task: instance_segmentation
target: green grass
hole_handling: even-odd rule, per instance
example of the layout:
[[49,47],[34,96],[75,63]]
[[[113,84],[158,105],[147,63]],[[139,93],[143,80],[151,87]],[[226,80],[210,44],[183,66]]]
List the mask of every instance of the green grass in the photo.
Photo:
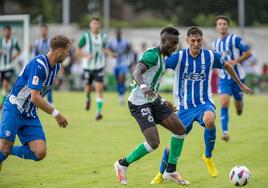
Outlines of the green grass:
[[[48,150],[47,158],[39,162],[24,160],[11,156],[3,163],[3,168],[0,174],[0,188],[14,188],[18,187],[31,188],[43,187],[48,188],[67,188],[101,187],[105,188],[116,187],[121,187],[116,181],[113,166],[115,160],[126,155],[138,144],[144,141],[143,137],[136,122],[129,113],[127,106],[122,107],[118,105],[118,99],[116,93],[106,93],[104,104],[104,119],[99,122],[95,122],[95,108],[94,103],[90,112],[84,111],[84,93],[59,92],[61,93],[55,93],[55,106],[69,119],[69,126],[65,129],[59,128],[55,120],[50,116],[40,111],[40,117],[43,123],[47,138]],[[232,104],[231,109],[230,127],[231,135],[231,142],[225,143],[220,139],[221,133],[219,122],[219,115],[217,118],[217,140],[214,152],[214,157],[219,173],[218,178],[210,178],[202,161],[201,156],[204,150],[203,135],[203,128],[195,124],[191,133],[188,135],[184,145],[183,152],[177,167],[183,177],[187,178],[191,183],[190,187],[198,188],[217,187],[233,187],[228,180],[228,176],[230,169],[234,166],[239,164],[246,165],[252,171],[252,178],[247,186],[250,187],[264,188],[268,186],[267,174],[268,170],[268,113],[267,109],[268,103],[267,96],[251,96],[245,98],[245,110],[242,117],[238,117]],[[130,166],[128,170],[128,187],[151,187],[150,181],[158,171],[159,167],[159,162],[164,148],[169,142],[170,133],[159,126],[161,144],[159,149]],[[174,187],[174,183],[166,183],[155,187]],[[166,98],[171,99],[171,94],[163,94]],[[214,98],[218,106],[218,98]],[[216,112],[219,114],[219,107]]]

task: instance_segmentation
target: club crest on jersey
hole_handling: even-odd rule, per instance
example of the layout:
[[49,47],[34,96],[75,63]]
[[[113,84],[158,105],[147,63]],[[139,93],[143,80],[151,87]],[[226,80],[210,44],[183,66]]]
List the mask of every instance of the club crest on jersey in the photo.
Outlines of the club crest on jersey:
[[37,76],[33,76],[32,83],[34,85],[38,85],[39,79],[39,77]]
[[207,75],[203,72],[199,73],[189,73],[185,72],[183,75],[183,77],[184,79],[196,81],[201,80],[205,80],[206,76]]

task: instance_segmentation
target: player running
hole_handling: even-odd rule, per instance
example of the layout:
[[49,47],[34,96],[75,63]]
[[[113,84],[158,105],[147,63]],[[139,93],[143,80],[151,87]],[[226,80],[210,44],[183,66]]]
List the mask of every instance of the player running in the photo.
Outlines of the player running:
[[189,184],[189,182],[181,178],[176,169],[177,160],[179,155],[180,155],[184,140],[185,132],[185,128],[172,110],[167,104],[164,99],[159,96],[158,91],[160,80],[165,70],[165,65],[163,61],[163,56],[168,56],[177,49],[179,32],[174,27],[165,27],[161,32],[160,37],[162,38],[159,46],[155,48],[151,48],[144,52],[135,69],[133,75],[137,84],[135,88],[133,88],[129,97],[129,108],[132,115],[138,123],[142,132],[145,137],[145,142],[139,145],[130,153],[125,157],[115,162],[114,166],[118,180],[122,184],[127,184],[127,178],[126,174],[128,166],[156,149],[159,145],[159,136],[156,124],[159,124],[172,132],[170,146],[171,146],[169,158],[167,162],[167,168],[163,176],[167,180],[173,181],[179,184]]
[[11,26],[7,25],[3,27],[3,35],[0,39],[0,71],[2,90],[2,100],[0,106],[0,110],[9,92],[10,86],[10,82],[15,73],[15,69],[14,62],[17,57],[21,54],[21,48],[16,38],[12,37],[12,30]]
[[[175,71],[175,76],[173,84],[174,101],[179,109],[176,116],[181,119],[186,129],[186,135],[191,131],[194,121],[197,121],[200,125],[204,127],[204,132],[205,152],[202,157],[208,169],[209,174],[213,177],[217,177],[218,173],[212,158],[212,152],[214,148],[216,137],[216,128],[215,124],[216,112],[214,103],[212,99],[211,86],[211,76],[213,68],[224,69],[235,79],[241,90],[248,94],[252,92],[249,88],[240,81],[232,66],[231,61],[227,63],[220,54],[202,48],[203,40],[203,33],[198,27],[190,27],[187,32],[187,41],[189,48],[176,52],[165,60],[166,64],[166,67]],[[155,184],[162,183],[164,178],[163,174],[167,167],[167,163],[170,153],[169,148],[165,148],[160,167],[160,171],[151,182],[151,184]]]
[[[57,72],[60,70],[61,64],[69,54],[70,40],[66,37],[61,35],[57,35],[51,39],[51,50],[45,55],[40,55],[31,60],[22,71],[14,85],[11,92],[5,100],[2,111],[2,119],[0,127],[0,167],[4,160],[8,157],[9,154],[25,159],[29,159],[37,161],[44,159],[46,155],[46,138],[41,123],[37,114],[37,108],[39,108],[45,112],[52,115],[56,120],[60,127],[66,127],[68,123],[64,116],[45,101],[44,97],[52,86],[56,78]],[[21,146],[13,146],[17,134],[22,144]]]
[[106,36],[101,30],[101,22],[99,18],[93,17],[89,22],[89,31],[84,33],[79,42],[79,47],[78,45],[77,53],[83,61],[84,77],[86,80],[85,90],[86,94],[86,98],[85,109],[88,110],[90,109],[91,99],[90,95],[93,90],[93,81],[95,81],[95,86],[97,109],[96,120],[100,120],[103,117],[101,112],[103,105],[103,85],[104,77],[105,55],[109,52],[106,46],[107,41]]
[[[242,40],[240,36],[228,32],[230,21],[226,16],[221,15],[216,17],[216,29],[220,36],[218,39],[213,42],[213,49],[219,53],[227,60],[232,60],[234,67],[235,71],[239,77],[241,82],[245,83],[245,73],[242,67],[241,63],[253,55],[251,54],[249,45]],[[229,114],[228,110],[231,96],[233,96],[235,101],[234,102],[237,114],[241,116],[243,109],[243,93],[240,88],[236,81],[232,78],[230,74],[224,70],[221,70],[219,77],[219,82],[218,89],[221,106],[221,125],[223,133],[222,138],[225,142],[229,141],[230,137],[228,132]]]

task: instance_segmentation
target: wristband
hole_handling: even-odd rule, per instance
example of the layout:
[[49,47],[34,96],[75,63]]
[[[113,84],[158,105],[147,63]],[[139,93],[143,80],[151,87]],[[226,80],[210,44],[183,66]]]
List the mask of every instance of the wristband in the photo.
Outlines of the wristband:
[[141,84],[139,87],[141,90],[147,87],[145,84]]
[[59,113],[59,111],[55,109],[54,109],[52,113],[50,114],[54,117],[56,117]]

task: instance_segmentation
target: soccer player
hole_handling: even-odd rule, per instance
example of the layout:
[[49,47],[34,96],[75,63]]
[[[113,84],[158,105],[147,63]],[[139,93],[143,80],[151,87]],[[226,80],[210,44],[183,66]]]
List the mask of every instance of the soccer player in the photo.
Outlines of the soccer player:
[[14,61],[21,53],[21,49],[17,39],[14,37],[12,37],[12,30],[11,26],[7,25],[3,27],[3,35],[0,39],[0,72],[2,88],[2,100],[0,106],[2,109],[2,106],[9,92],[10,88],[10,82],[15,73],[14,66]]
[[[234,67],[235,71],[243,84],[245,81],[245,73],[243,69],[241,64],[245,60],[249,58],[252,54],[250,51],[250,47],[242,40],[240,36],[231,33],[230,34],[228,30],[230,22],[229,18],[223,15],[221,15],[216,17],[216,29],[220,36],[218,39],[213,42],[213,49],[220,53],[226,60],[233,60]],[[221,106],[221,125],[223,133],[222,139],[227,142],[230,138],[228,131],[229,114],[228,110],[231,96],[235,97],[234,98],[234,102],[237,114],[241,116],[243,109],[243,93],[240,88],[236,81],[232,78],[228,72],[221,70],[219,77],[218,89]]]
[[164,99],[159,96],[158,91],[160,80],[165,70],[165,65],[162,58],[169,55],[177,49],[179,32],[178,30],[172,27],[166,27],[160,32],[161,41],[159,47],[151,48],[144,52],[135,69],[133,75],[136,82],[136,87],[132,89],[129,99],[129,108],[132,115],[137,121],[146,140],[138,146],[124,158],[119,160],[114,163],[114,167],[118,181],[122,184],[127,184],[127,178],[126,174],[128,166],[156,149],[159,145],[159,137],[156,123],[161,125],[173,133],[171,137],[170,146],[171,147],[167,167],[163,177],[167,180],[173,181],[179,184],[189,184],[189,182],[181,178],[176,170],[177,159],[181,152],[185,134],[185,129],[184,127],[173,111],[167,104]]
[[[197,121],[200,125],[204,127],[204,132],[205,152],[202,157],[203,160],[207,166],[209,174],[213,177],[217,177],[218,173],[212,158],[212,150],[213,152],[216,136],[216,131],[215,120],[216,114],[214,102],[212,101],[211,84],[211,76],[213,68],[224,69],[233,77],[243,92],[250,94],[252,89],[250,89],[240,81],[232,66],[231,62],[226,62],[220,54],[202,48],[203,40],[203,32],[197,27],[192,26],[187,30],[187,41],[189,48],[184,49],[173,54],[165,60],[166,64],[166,67],[175,71],[175,76],[173,84],[173,89],[174,99],[179,110],[176,117],[180,118],[186,129],[186,135],[191,131],[194,121]],[[166,169],[169,155],[169,149],[166,148],[161,162],[160,171],[151,182],[151,184],[157,184],[163,182],[163,174]]]
[[[35,56],[43,54],[47,54],[50,48],[50,39],[48,37],[48,26],[46,24],[42,24],[40,28],[40,30],[41,38],[35,41],[34,50],[34,54]],[[52,89],[50,89],[47,94],[47,99],[49,103],[49,104],[53,105]]]
[[[43,98],[51,87],[56,78],[57,73],[60,69],[61,63],[68,55],[71,42],[67,37],[60,35],[56,35],[51,40],[51,50],[45,55],[40,55],[36,57],[27,64],[20,74],[12,89],[11,93],[9,94],[4,103],[2,113],[2,119],[0,127],[0,166],[9,154],[25,159],[28,159],[38,161],[44,159],[46,155],[46,138],[41,123],[37,114],[37,108],[38,108],[51,115],[55,118],[60,127],[67,127],[68,122],[62,114],[46,102]],[[13,146],[17,134],[22,144],[21,146]]]
[[109,54],[109,50],[106,47],[106,36],[101,30],[101,22],[99,18],[93,17],[89,22],[89,31],[84,33],[79,42],[79,45],[77,51],[78,57],[82,58],[83,64],[84,73],[84,77],[86,80],[85,90],[86,94],[86,100],[85,109],[88,110],[90,109],[91,100],[90,95],[93,90],[93,81],[95,81],[95,86],[97,109],[96,120],[100,120],[103,117],[101,112],[103,104],[103,84],[104,74],[105,58],[105,54]]
[[112,40],[109,44],[108,47],[113,53],[117,54],[116,61],[116,65],[114,71],[114,73],[117,85],[117,91],[119,95],[119,101],[121,105],[124,105],[125,97],[125,90],[126,92],[125,84],[127,77],[128,71],[128,67],[126,63],[126,55],[127,49],[129,44],[127,40],[122,38],[122,32],[120,28],[119,27],[116,31],[116,39]]

